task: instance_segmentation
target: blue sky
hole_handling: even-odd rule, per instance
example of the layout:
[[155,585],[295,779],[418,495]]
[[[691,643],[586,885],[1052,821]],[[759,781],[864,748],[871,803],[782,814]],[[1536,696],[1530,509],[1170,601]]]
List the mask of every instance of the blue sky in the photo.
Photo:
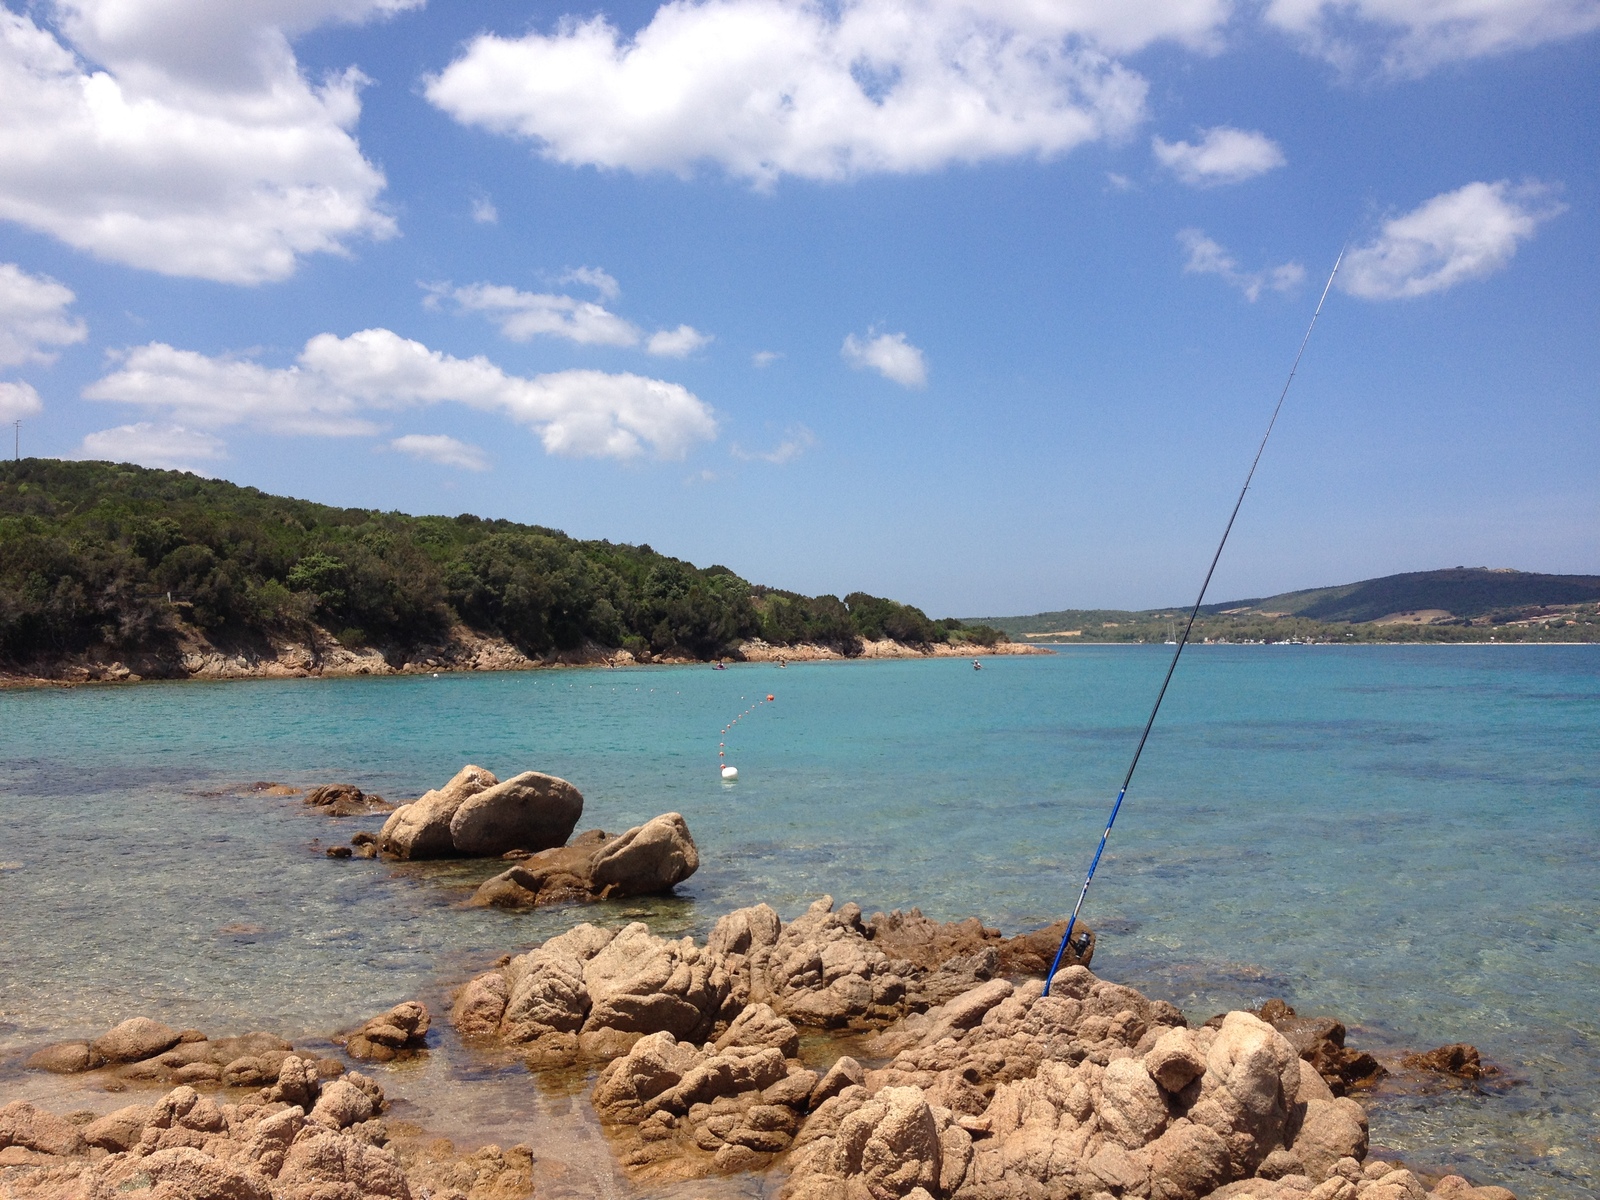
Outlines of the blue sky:
[[1213,589],[1220,599],[1448,565],[1600,572],[1600,0],[1175,0],[1171,3],[743,0],[601,6],[389,0],[6,0],[0,43],[0,417],[22,420],[23,453],[174,465],[331,504],[509,517],[655,548],[808,593],[872,590],[948,615],[1177,603],[1192,594],[1335,255],[1351,247]]

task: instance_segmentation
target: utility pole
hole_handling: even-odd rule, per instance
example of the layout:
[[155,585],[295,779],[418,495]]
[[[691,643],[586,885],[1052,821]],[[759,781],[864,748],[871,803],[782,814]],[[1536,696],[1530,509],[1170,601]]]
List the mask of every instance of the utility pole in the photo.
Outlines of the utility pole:
[[20,418],[14,421],[14,459],[20,462]]

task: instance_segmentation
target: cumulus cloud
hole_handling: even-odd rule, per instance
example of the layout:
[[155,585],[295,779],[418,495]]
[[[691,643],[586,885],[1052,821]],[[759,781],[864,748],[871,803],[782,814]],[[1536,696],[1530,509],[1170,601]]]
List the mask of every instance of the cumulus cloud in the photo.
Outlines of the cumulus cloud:
[[481,448],[446,435],[407,434],[394,439],[389,443],[392,448],[409,456],[441,465],[482,472],[490,469],[489,457]]
[[10,422],[42,412],[43,406],[37,391],[25,381],[0,381],[0,422]]
[[797,423],[787,429],[784,437],[772,450],[764,452],[745,450],[736,443],[730,447],[731,456],[746,461],[763,461],[777,465],[783,465],[797,458],[816,443],[816,437],[808,427]]
[[577,283],[593,288],[604,300],[615,300],[620,294],[620,286],[617,280],[602,268],[583,266],[567,270],[558,278],[557,283]]
[[1515,187],[1508,180],[1495,183],[1476,182],[1434,197],[1410,212],[1385,222],[1377,238],[1347,253],[1340,279],[1342,289],[1365,299],[1411,298],[1445,290],[1465,281],[1482,278],[1508,265],[1520,242],[1530,239],[1542,222],[1564,211],[1564,206],[1552,200],[1548,187],[1534,183]]
[[1216,275],[1242,291],[1250,302],[1255,302],[1264,290],[1287,292],[1298,286],[1304,279],[1305,271],[1301,263],[1291,262],[1252,272],[1242,270],[1233,256],[1221,245],[1197,229],[1184,229],[1176,236],[1188,254],[1183,271],[1188,273]]
[[1390,76],[1415,77],[1443,64],[1526,48],[1583,35],[1600,27],[1600,4],[1594,0],[1268,0],[1265,21],[1297,37],[1307,49],[1347,71],[1365,71],[1371,64]]
[[357,21],[412,6],[421,0],[260,0],[247,4],[220,4],[205,0],[56,0],[54,31],[6,7],[0,11],[0,182],[0,215],[107,260],[167,274],[250,284],[287,277],[304,254],[345,251],[350,239],[393,235],[394,221],[375,207],[384,175],[364,159],[354,135],[364,78],[354,68],[314,84],[303,76],[288,37],[330,20]]
[[84,438],[73,457],[80,459],[128,462],[153,468],[200,471],[199,465],[225,459],[227,455],[225,443],[212,435],[175,425],[156,425],[145,421],[90,433]]
[[1046,5],[1030,0],[852,0],[836,5],[797,0],[671,0],[630,38],[602,17],[563,21],[551,34],[481,35],[424,87],[429,101],[462,123],[530,140],[552,161],[686,175],[704,163],[764,186],[784,175],[830,181],[879,172],[905,173],[1006,158],[1055,156],[1086,143],[1125,136],[1143,119],[1146,81],[1110,56],[1164,39],[1210,45],[1232,6],[1225,0]]
[[649,337],[646,347],[651,354],[664,357],[684,358],[710,344],[714,339],[712,335],[705,334],[686,324],[681,324],[674,330],[658,330]]
[[50,277],[31,275],[15,264],[0,263],[0,367],[53,362],[58,355],[51,348],[84,341],[88,329],[81,319],[67,316],[66,310],[75,300],[74,292]]
[[1178,141],[1169,143],[1157,135],[1152,141],[1152,150],[1158,162],[1175,173],[1181,181],[1192,186],[1207,186],[1240,182],[1285,165],[1286,159],[1280,147],[1263,133],[1218,126],[1200,132],[1199,142]]
[[496,206],[487,196],[478,196],[473,198],[471,205],[471,215],[474,221],[481,224],[497,224],[499,215]]
[[761,350],[752,353],[752,364],[758,368],[765,368],[784,356],[782,352],[767,350]]
[[206,356],[155,342],[126,353],[119,369],[84,389],[85,398],[162,410],[188,426],[210,429],[244,425],[272,432],[339,436],[377,433],[371,414],[453,403],[502,414],[536,431],[548,453],[577,457],[681,457],[694,441],[714,439],[717,426],[711,409],[681,385],[627,373],[572,370],[530,377],[511,376],[486,358],[456,359],[385,329],[368,329],[343,338],[323,333],[309,340],[294,366],[276,369],[245,359]]
[[483,313],[497,323],[502,333],[513,341],[527,341],[539,336],[555,336],[581,345],[636,346],[642,335],[636,326],[597,303],[559,294],[526,292],[509,286],[480,283],[456,288],[441,284],[431,288],[428,300],[437,305],[440,297],[453,300],[458,311]]
[[859,339],[854,333],[847,335],[841,348],[841,355],[854,369],[872,369],[888,379],[909,388],[920,388],[926,385],[927,372],[925,359],[922,350],[908,343],[905,333],[880,334],[870,329],[865,337]]

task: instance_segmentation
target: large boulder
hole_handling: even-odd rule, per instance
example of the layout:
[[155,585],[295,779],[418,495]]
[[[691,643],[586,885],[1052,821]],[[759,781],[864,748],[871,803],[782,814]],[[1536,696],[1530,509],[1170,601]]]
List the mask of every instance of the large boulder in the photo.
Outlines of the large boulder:
[[564,845],[583,811],[583,797],[576,787],[563,779],[530,770],[471,795],[456,808],[449,822],[449,832],[455,854],[473,857],[495,857],[512,850],[538,851]]
[[527,908],[556,903],[664,893],[694,873],[699,863],[697,848],[681,813],[666,813],[610,839],[598,829],[584,832],[567,845],[537,852],[481,885],[471,901],[476,906]]
[[630,829],[601,848],[591,860],[590,877],[595,888],[611,895],[628,896],[664,892],[694,873],[699,865],[697,849],[681,813],[670,812]]
[[499,781],[490,771],[468,764],[442,788],[430,791],[414,802],[398,807],[387,819],[380,833],[378,843],[381,850],[404,859],[448,857],[455,852],[450,826],[457,811],[468,799],[497,785]]
[[148,1018],[136,1017],[124,1021],[110,1030],[92,1044],[91,1052],[105,1062],[117,1063],[138,1061],[154,1057],[178,1044],[182,1036],[181,1032]]

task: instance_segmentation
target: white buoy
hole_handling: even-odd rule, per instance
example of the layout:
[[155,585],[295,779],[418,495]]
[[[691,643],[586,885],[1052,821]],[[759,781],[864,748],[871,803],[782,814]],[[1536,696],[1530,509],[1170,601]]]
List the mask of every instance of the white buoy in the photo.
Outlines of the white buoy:
[[724,781],[735,781],[738,777],[738,770],[735,766],[725,764],[721,768],[721,776]]

